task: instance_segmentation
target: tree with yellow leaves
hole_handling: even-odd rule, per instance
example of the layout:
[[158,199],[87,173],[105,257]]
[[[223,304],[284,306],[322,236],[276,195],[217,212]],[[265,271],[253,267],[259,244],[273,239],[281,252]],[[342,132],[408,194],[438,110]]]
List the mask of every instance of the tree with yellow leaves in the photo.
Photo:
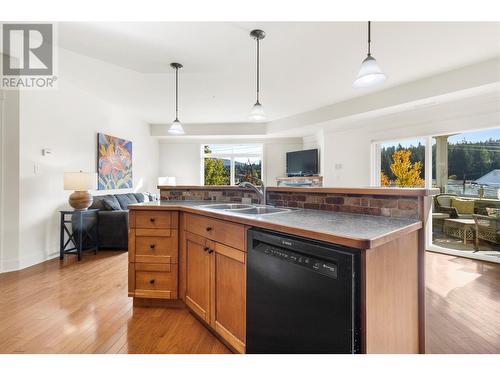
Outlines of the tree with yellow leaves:
[[425,185],[425,181],[420,177],[422,167],[422,163],[419,161],[412,163],[410,160],[411,154],[411,150],[399,150],[394,152],[392,156],[393,162],[390,167],[392,172],[396,178],[394,182],[396,186],[401,187],[422,187]]
[[391,181],[390,180],[387,176],[382,170],[380,173],[380,180],[381,186],[389,186],[391,185]]

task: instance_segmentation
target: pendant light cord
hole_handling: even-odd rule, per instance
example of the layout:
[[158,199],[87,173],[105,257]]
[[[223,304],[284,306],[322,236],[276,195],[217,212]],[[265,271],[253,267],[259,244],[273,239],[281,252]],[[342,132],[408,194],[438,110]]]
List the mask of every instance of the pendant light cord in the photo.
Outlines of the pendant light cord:
[[370,50],[371,44],[371,21],[368,21],[368,56],[371,56],[371,48]]
[[259,72],[260,53],[260,47],[259,49],[260,43],[260,41],[257,37],[257,70],[257,103],[259,103],[260,84],[259,79],[260,70]]
[[178,121],[178,68],[176,68],[176,78],[175,80],[176,84],[175,101],[175,110],[176,116],[175,121]]

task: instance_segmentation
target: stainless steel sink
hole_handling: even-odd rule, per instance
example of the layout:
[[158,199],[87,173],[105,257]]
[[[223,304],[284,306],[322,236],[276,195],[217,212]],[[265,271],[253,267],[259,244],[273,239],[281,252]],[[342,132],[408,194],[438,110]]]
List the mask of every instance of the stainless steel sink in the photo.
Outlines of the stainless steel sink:
[[207,205],[202,205],[198,207],[200,207],[209,209],[222,210],[229,210],[242,209],[253,208],[254,206],[250,204],[209,204]]
[[280,208],[273,207],[269,207],[265,206],[267,207],[255,207],[243,209],[236,210],[235,213],[239,214],[250,215],[260,215],[271,214],[275,213],[288,212],[292,209]]
[[266,206],[247,204],[242,204],[223,203],[219,204],[212,204],[202,205],[198,206],[199,208],[212,210],[221,210],[226,211],[229,213],[245,215],[263,215],[279,213],[292,211],[292,209],[284,208],[278,208],[271,206]]

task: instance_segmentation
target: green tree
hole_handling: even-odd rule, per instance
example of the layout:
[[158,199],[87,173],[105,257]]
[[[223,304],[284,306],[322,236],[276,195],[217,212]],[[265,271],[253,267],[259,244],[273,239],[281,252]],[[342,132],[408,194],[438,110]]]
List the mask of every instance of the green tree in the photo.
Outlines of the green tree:
[[205,178],[204,185],[230,185],[230,173],[229,168],[225,167],[223,159],[209,158],[205,158],[204,173]]

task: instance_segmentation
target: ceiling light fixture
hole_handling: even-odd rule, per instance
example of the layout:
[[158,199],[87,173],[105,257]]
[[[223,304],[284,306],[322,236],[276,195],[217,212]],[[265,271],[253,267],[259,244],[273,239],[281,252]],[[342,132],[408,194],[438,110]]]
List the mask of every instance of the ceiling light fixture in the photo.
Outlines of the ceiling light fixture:
[[170,65],[174,70],[175,68],[175,119],[170,126],[168,133],[174,135],[181,135],[185,134],[183,127],[181,123],[178,119],[178,70],[184,66],[179,63],[175,63],[175,62],[170,64]]
[[360,70],[358,74],[357,78],[353,84],[353,88],[365,88],[370,87],[385,81],[386,77],[380,68],[376,60],[371,55],[370,44],[371,46],[371,23],[372,22],[368,21],[368,51],[366,59],[362,62]]
[[266,117],[262,106],[259,101],[260,87],[260,79],[259,75],[260,71],[259,67],[260,61],[260,42],[266,35],[264,31],[256,29],[251,31],[250,36],[257,41],[257,56],[256,73],[257,77],[256,82],[257,82],[256,89],[256,102],[250,111],[249,120],[255,122],[262,122],[266,120]]

